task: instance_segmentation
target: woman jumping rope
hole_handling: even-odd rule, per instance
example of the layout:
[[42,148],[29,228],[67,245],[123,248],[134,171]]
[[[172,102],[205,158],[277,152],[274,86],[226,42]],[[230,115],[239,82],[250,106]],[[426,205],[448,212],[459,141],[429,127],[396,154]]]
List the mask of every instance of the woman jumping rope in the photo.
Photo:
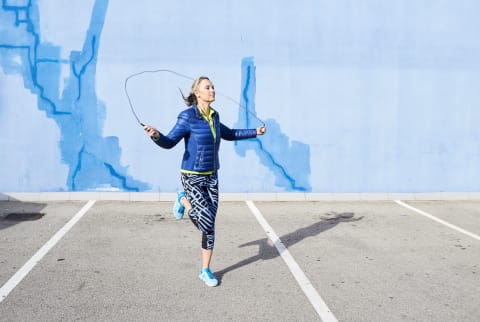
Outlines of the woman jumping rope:
[[184,214],[188,215],[193,224],[202,232],[202,267],[198,277],[209,286],[218,286],[218,281],[210,270],[210,266],[215,240],[215,221],[218,205],[218,182],[217,171],[219,167],[219,160],[218,153],[221,139],[232,141],[251,138],[265,134],[267,128],[263,125],[255,129],[230,129],[220,122],[219,113],[209,105],[215,100],[215,91],[212,83],[207,77],[201,76],[193,82],[189,96],[183,98],[188,108],[180,113],[173,128],[167,135],[163,135],[155,128],[149,125],[144,125],[144,129],[150,137],[158,146],[168,149],[173,148],[180,140],[185,139],[185,149],[181,166],[181,180],[184,191],[179,192],[173,208],[174,216],[178,219],[183,218]]

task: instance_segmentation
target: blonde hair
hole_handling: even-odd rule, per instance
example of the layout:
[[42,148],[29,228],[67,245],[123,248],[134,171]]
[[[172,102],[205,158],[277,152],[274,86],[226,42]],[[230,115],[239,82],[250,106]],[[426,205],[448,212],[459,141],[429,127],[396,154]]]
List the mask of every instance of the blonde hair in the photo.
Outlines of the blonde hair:
[[197,99],[195,94],[194,94],[197,89],[199,85],[202,80],[209,80],[209,78],[205,76],[201,76],[194,80],[194,81],[191,87],[191,89],[189,94],[186,98],[184,95],[182,91],[180,90],[182,97],[185,102],[187,106],[192,106],[193,104],[197,104]]

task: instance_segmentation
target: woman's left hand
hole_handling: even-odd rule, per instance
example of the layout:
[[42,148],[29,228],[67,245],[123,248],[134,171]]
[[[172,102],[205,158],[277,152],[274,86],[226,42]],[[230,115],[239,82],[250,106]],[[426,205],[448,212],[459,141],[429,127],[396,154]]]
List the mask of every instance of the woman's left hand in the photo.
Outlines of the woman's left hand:
[[257,137],[259,135],[264,135],[266,133],[266,129],[267,130],[265,125],[263,125],[259,127],[256,130]]

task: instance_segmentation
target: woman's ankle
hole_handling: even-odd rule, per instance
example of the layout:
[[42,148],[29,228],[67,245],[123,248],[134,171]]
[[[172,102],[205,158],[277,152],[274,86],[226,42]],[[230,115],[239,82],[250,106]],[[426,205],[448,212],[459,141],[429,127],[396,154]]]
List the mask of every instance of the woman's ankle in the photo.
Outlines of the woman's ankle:
[[189,211],[192,207],[190,203],[186,197],[182,197],[180,201],[182,205],[183,205],[185,209],[184,213],[187,214],[188,214]]

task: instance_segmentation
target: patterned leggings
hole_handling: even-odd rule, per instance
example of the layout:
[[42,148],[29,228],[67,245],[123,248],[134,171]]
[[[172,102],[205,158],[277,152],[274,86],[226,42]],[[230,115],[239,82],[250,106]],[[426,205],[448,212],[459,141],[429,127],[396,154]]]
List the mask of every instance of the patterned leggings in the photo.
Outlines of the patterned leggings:
[[215,220],[218,207],[218,177],[216,171],[212,174],[208,175],[191,174],[181,173],[181,180],[187,198],[192,206],[188,214],[189,217],[193,223],[202,233],[202,249],[213,250],[215,238]]

